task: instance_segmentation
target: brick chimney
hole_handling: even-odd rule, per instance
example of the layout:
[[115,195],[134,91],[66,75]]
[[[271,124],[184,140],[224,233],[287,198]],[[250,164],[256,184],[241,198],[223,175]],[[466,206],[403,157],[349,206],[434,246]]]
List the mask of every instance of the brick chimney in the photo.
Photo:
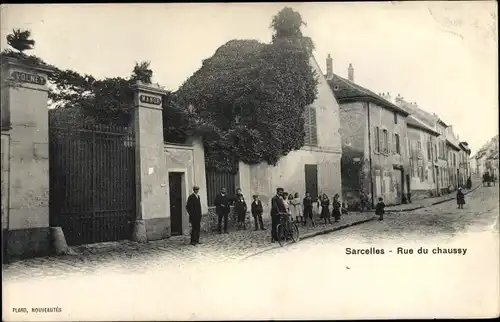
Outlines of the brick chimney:
[[332,59],[330,54],[328,54],[328,56],[326,60],[326,79],[329,80],[333,78],[333,59]]
[[348,79],[349,81],[354,82],[354,69],[351,63],[349,63],[348,70]]

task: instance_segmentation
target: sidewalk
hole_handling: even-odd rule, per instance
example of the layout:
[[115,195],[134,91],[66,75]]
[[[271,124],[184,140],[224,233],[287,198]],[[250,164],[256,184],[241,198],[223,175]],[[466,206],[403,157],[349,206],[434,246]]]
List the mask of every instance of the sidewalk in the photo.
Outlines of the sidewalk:
[[[437,197],[427,198],[419,200],[416,200],[409,204],[404,204],[385,207],[385,212],[396,212],[411,211],[431,206],[435,205],[452,200],[456,198],[456,191],[452,192],[452,193]],[[483,184],[474,182],[471,190],[463,189],[465,195],[477,189]]]

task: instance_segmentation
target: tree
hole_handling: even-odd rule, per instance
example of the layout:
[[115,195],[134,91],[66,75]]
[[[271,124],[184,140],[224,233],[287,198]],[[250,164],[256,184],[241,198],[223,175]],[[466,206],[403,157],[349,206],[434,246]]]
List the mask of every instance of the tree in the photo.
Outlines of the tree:
[[147,84],[151,84],[151,80],[152,78],[153,72],[150,68],[150,63],[149,61],[145,61],[140,63],[136,63],[131,76],[130,79],[132,81],[140,81]]
[[265,162],[275,165],[281,157],[294,150],[300,149],[304,144],[304,122],[303,115],[305,107],[313,103],[317,95],[317,78],[309,62],[310,52],[305,48],[300,28],[303,24],[300,14],[292,14],[285,8],[287,14],[278,13],[273,19],[274,36],[272,44],[264,44],[254,40],[232,40],[217,49],[213,56],[203,61],[202,67],[182,85],[176,93],[181,106],[194,105],[194,114],[200,122],[195,133],[203,132],[207,167],[213,170],[235,172],[238,160],[250,164]]
[[[132,87],[138,80],[147,83],[151,83],[152,71],[149,67],[149,62],[136,63],[129,79],[119,77],[109,78],[99,80],[90,75],[82,75],[72,70],[61,70],[57,69],[53,74],[49,76],[49,80],[55,85],[55,90],[49,91],[49,98],[56,108],[69,110],[67,114],[73,114],[75,118],[88,120],[105,124],[117,124],[126,125],[130,123],[131,119],[132,111],[134,107],[134,91]],[[82,113],[69,113],[72,109],[80,110]]]
[[35,42],[33,39],[30,39],[32,33],[28,30],[15,29],[12,34],[7,35],[7,43],[12,47],[17,50],[21,53],[26,50],[30,50],[34,48]]

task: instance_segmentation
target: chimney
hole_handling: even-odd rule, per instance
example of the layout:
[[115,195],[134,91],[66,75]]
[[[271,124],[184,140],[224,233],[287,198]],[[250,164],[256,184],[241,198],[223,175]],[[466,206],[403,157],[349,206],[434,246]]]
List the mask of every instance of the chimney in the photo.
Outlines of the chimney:
[[354,82],[354,69],[351,63],[349,63],[348,72],[348,79],[349,81]]
[[392,102],[392,98],[389,92],[387,92],[385,99],[390,102]]
[[326,75],[326,79],[329,80],[333,78],[333,59],[332,59],[330,54],[328,54],[328,56],[326,60],[326,70],[327,68]]

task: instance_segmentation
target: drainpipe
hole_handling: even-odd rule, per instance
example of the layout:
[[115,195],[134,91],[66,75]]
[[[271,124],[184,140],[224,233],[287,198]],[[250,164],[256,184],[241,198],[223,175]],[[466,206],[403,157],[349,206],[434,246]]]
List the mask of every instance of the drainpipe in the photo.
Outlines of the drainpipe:
[[372,207],[374,207],[375,203],[374,202],[374,191],[372,169],[372,147],[371,132],[370,111],[370,103],[366,102],[367,111],[368,117],[367,116],[368,128],[368,137],[369,143],[368,141],[369,151],[369,164],[370,170],[369,168],[370,182],[370,190]]

